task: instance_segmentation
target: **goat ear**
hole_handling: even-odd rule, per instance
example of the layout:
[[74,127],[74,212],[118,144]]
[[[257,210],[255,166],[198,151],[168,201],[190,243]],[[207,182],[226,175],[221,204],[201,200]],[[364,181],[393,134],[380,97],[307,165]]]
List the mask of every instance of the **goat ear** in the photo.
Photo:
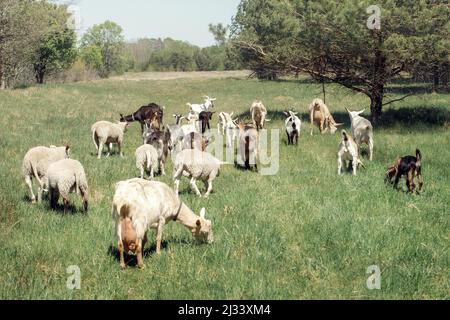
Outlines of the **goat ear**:
[[351,112],[346,106],[345,108],[348,113],[352,113]]
[[232,117],[234,113],[235,112],[231,112],[230,115],[230,117]]
[[364,113],[365,109],[362,110],[356,113],[359,115],[363,113]]
[[334,126],[337,127],[341,126],[345,123],[335,123]]
[[285,111],[283,111],[283,113],[285,116],[289,116],[289,113]]
[[200,212],[200,217],[204,219],[205,217],[206,209],[203,207]]

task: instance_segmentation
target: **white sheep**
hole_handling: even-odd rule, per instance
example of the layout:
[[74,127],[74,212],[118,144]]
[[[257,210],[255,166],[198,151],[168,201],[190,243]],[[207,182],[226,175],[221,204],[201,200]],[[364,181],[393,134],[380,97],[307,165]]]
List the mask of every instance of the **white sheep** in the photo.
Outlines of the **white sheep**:
[[212,181],[218,176],[222,162],[210,154],[209,153],[193,149],[187,149],[180,152],[176,157],[174,164],[174,174],[173,176],[176,196],[179,192],[179,184],[182,176],[184,175],[191,178],[190,183],[191,187],[200,198],[201,194],[196,184],[196,180],[202,180],[207,188],[207,190],[204,196],[206,199],[212,191]]
[[352,134],[359,148],[364,143],[369,146],[369,160],[372,161],[373,159],[373,150],[374,144],[373,133],[373,129],[372,125],[370,121],[360,116],[364,111],[364,110],[358,112],[350,111],[347,107],[346,109],[349,114],[351,122],[351,126]]
[[254,101],[250,109],[250,111],[253,123],[257,130],[263,129],[264,127],[265,122],[267,122],[271,121],[270,119],[266,119],[267,114],[267,110],[266,108],[261,101]]
[[144,144],[136,149],[135,153],[136,165],[137,168],[140,172],[140,178],[144,180],[144,175],[145,171],[149,172],[150,179],[154,179],[154,172],[158,166],[159,161],[158,154],[157,150],[153,146],[148,144]]
[[341,175],[342,173],[342,167],[346,164],[347,160],[352,162],[353,175],[356,175],[356,170],[359,165],[363,165],[360,159],[359,154],[358,147],[357,145],[351,136],[347,134],[344,129],[342,132],[342,138],[339,146],[338,157],[338,174]]
[[47,173],[48,168],[51,163],[67,158],[69,158],[70,146],[60,147],[51,146],[49,147],[39,146],[29,150],[24,157],[22,166],[22,170],[26,185],[27,185],[31,194],[31,201],[35,203],[36,198],[33,192],[32,181],[33,176],[38,182],[38,202],[42,202],[42,194],[44,187],[44,182],[43,180]]
[[109,156],[112,148],[112,143],[117,143],[118,145],[120,156],[123,157],[122,151],[124,134],[126,131],[128,126],[128,122],[124,122],[112,123],[108,121],[99,121],[92,125],[91,129],[92,135],[93,140],[98,154],[98,159],[100,159],[102,154],[103,146],[106,144],[108,148],[108,152],[107,157]]
[[143,180],[135,178],[117,183],[115,193],[113,199],[112,214],[115,225],[115,233],[117,238],[120,257],[120,268],[125,269],[124,253],[130,251],[137,255],[138,268],[143,268],[144,266],[142,255],[143,249],[147,240],[146,234],[148,229],[152,228],[157,230],[156,241],[157,239],[156,253],[160,254],[161,248],[162,234],[164,225],[172,221],[176,221],[187,227],[195,238],[203,242],[212,243],[214,239],[212,229],[212,225],[211,221],[205,219],[205,208],[201,209],[200,216],[195,215],[187,206],[178,199],[173,190],[165,184],[160,182]]
[[88,185],[86,175],[83,167],[79,161],[71,159],[64,159],[53,163],[49,167],[47,173],[47,178],[45,184],[49,191],[50,197],[50,204],[53,209],[55,209],[57,205],[60,195],[63,199],[64,203],[64,213],[66,213],[70,202],[69,195],[72,192],[81,193],[83,200],[83,206],[86,213],[88,209]]

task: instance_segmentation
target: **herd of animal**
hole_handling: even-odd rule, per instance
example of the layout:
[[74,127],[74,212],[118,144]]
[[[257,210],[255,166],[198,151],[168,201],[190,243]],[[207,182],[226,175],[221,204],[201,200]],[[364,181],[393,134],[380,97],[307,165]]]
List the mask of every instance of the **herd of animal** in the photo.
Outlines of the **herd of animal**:
[[[123,157],[123,147],[124,135],[130,122],[140,122],[143,144],[136,149],[135,156],[136,166],[139,171],[139,177],[117,183],[112,205],[112,212],[120,257],[120,267],[125,269],[124,253],[136,254],[139,268],[144,267],[142,252],[147,240],[146,235],[148,229],[157,229],[157,244],[156,253],[160,252],[162,233],[164,225],[174,220],[187,227],[196,239],[210,244],[213,240],[212,222],[205,218],[205,207],[197,215],[179,199],[179,186],[183,175],[189,179],[191,188],[198,197],[202,195],[196,184],[199,179],[205,184],[206,190],[204,197],[208,197],[212,192],[214,179],[219,176],[220,168],[224,163],[206,151],[211,138],[207,135],[214,112],[210,111],[216,99],[205,96],[202,104],[188,104],[189,110],[187,115],[174,114],[175,124],[163,125],[164,107],[154,103],[142,107],[132,114],[124,117],[121,113],[119,122],[99,121],[92,125],[91,132],[98,159],[102,158],[104,145],[108,148],[107,158],[111,154],[113,143],[117,145],[120,156]],[[48,192],[51,208],[57,209],[59,197],[63,198],[65,213],[70,203],[68,195],[72,192],[79,193],[82,197],[84,210],[88,211],[89,193],[85,170],[79,161],[71,159],[69,146],[63,147],[52,146],[48,147],[39,146],[28,150],[23,161],[23,171],[25,182],[29,189],[32,202],[36,202],[36,197],[33,191],[32,178],[38,181],[37,202],[42,201],[43,192]],[[250,106],[251,123],[239,122],[237,118],[233,119],[233,113],[222,112],[218,114],[217,132],[225,137],[226,147],[234,149],[234,143],[237,139],[237,155],[244,167],[258,171],[259,135],[266,122],[270,121],[266,107],[261,101],[256,101]],[[374,137],[371,122],[361,116],[364,110],[358,112],[347,110],[351,121],[351,136],[343,129],[338,151],[338,175],[342,174],[344,168],[348,166],[355,176],[358,166],[362,164],[360,150],[362,144],[367,144],[369,149],[369,161],[373,160]],[[420,150],[416,150],[416,156],[399,157],[386,173],[386,181],[394,184],[396,189],[401,176],[405,176],[409,193],[415,191],[414,177],[418,178],[420,191],[423,185]],[[316,124],[323,135],[328,129],[333,135],[342,123],[336,123],[328,108],[321,99],[315,99],[309,106],[311,135]],[[284,125],[289,145],[298,144],[302,122],[295,111],[286,111]],[[170,155],[173,160],[173,188],[161,182],[154,181],[156,171],[165,176],[165,163]],[[182,125],[183,120],[188,122]]]

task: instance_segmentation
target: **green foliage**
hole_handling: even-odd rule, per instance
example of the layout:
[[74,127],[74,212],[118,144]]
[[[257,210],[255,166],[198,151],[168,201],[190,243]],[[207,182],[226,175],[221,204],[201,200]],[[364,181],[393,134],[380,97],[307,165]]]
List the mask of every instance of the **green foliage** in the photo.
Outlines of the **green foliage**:
[[82,49],[86,47],[93,46],[97,47],[101,53],[102,57],[102,66],[98,71],[102,77],[107,77],[113,73],[121,74],[125,71],[126,65],[126,58],[124,52],[124,37],[122,33],[123,31],[119,25],[111,21],[106,21],[103,23],[92,27],[84,34],[81,40],[81,47]]
[[102,55],[101,50],[98,46],[94,45],[88,45],[80,48],[80,52],[79,54],[84,63],[89,67],[95,70],[100,70],[103,66],[103,59]]

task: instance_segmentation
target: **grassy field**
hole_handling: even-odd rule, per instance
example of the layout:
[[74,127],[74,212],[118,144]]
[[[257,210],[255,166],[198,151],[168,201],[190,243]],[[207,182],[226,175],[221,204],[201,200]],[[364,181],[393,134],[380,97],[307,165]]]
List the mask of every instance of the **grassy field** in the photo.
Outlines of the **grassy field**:
[[[183,225],[172,223],[165,227],[162,255],[154,255],[154,232],[149,233],[151,241],[144,258],[146,269],[142,270],[132,267],[120,272],[110,210],[115,183],[138,175],[134,162],[134,150],[141,142],[139,124],[133,124],[125,137],[125,158],[96,159],[90,133],[90,125],[98,120],[118,120],[118,113],[128,113],[153,100],[166,106],[165,122],[172,123],[171,113],[186,111],[185,102],[198,100],[205,94],[217,97],[216,111],[233,111],[244,117],[254,98],[262,99],[271,111],[269,127],[282,129],[281,110],[294,106],[306,121],[306,108],[315,96],[320,96],[320,86],[304,81],[261,82],[247,79],[198,79],[157,81],[108,81],[36,87],[0,92],[0,174],[0,299],[7,299],[369,299],[446,299],[450,298],[449,265],[450,160],[450,96],[446,94],[420,94],[386,108],[384,124],[376,129],[374,161],[370,163],[364,154],[365,170],[361,169],[356,177],[349,174],[338,177],[336,157],[339,135],[309,136],[309,125],[304,121],[299,147],[287,146],[284,132],[280,130],[280,171],[274,176],[264,176],[225,165],[215,183],[215,192],[207,199],[198,199],[189,190],[188,181],[181,181],[182,200],[197,213],[204,206],[214,225],[215,242],[211,245],[197,245]],[[68,215],[50,210],[47,202],[31,205],[21,174],[22,159],[27,150],[35,145],[72,145],[72,157],[81,161],[86,169],[91,191],[91,206],[87,216],[77,211]],[[385,169],[400,155],[412,154],[417,146],[422,150],[425,185],[422,195],[412,195],[396,191],[382,182]],[[345,122],[344,128],[349,129],[349,121],[343,107],[361,109],[369,103],[365,97],[335,86],[327,86],[328,104],[337,121]],[[382,273],[381,290],[368,290],[366,268],[378,264]],[[68,290],[66,268],[71,265],[80,266],[82,283],[80,290]],[[421,91],[419,85],[395,85],[390,87],[394,99],[409,90]],[[170,175],[157,179],[172,185]],[[81,208],[81,200],[73,195],[76,207]],[[173,172],[169,162],[167,173]]]

